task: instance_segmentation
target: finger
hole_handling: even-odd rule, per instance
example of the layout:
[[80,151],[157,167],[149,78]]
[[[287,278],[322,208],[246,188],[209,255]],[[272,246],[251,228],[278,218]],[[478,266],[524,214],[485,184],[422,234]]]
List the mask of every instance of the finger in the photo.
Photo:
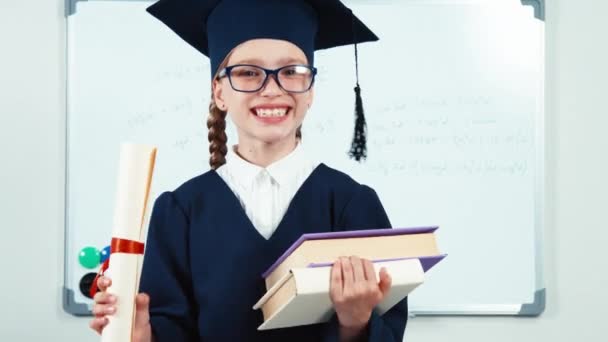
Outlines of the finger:
[[136,304],[135,327],[141,327],[146,326],[149,322],[149,307],[150,299],[148,295],[144,293],[141,293],[136,296]]
[[104,328],[108,323],[109,320],[105,317],[97,317],[92,320],[91,321],[89,325],[94,330],[99,334],[101,334],[101,333]]
[[93,298],[93,299],[96,304],[112,304],[116,303],[116,297],[113,295],[107,292],[97,292]]
[[353,271],[351,262],[350,262],[349,258],[343,257],[340,258],[342,272],[343,286],[343,292],[347,291],[353,287],[354,279]]
[[377,280],[376,273],[373,264],[370,260],[367,259],[363,259],[363,265],[365,276],[365,277],[370,284],[376,285],[378,281]]
[[108,304],[104,305],[97,304],[93,306],[92,311],[93,314],[98,317],[103,317],[106,315],[110,315],[115,313],[116,309],[116,307],[112,305]]
[[97,283],[98,288],[103,292],[104,291],[110,286],[111,286],[111,280],[109,277],[105,276],[102,276],[98,278]]
[[383,295],[383,298],[389,291],[392,283],[392,279],[391,277],[388,273],[384,267],[380,271],[380,281],[378,285]]
[[338,258],[334,263],[331,269],[330,295],[333,300],[342,298],[343,288],[342,269],[340,260]]
[[364,282],[366,281],[365,274],[363,267],[363,263],[361,259],[359,257],[355,256],[350,256],[350,261],[353,267],[353,274],[355,283],[360,282]]

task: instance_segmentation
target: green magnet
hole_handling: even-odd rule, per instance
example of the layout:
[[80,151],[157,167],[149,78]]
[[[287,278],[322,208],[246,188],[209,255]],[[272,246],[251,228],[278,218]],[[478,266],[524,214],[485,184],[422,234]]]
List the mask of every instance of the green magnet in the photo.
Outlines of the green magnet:
[[99,265],[100,261],[100,252],[97,248],[93,247],[85,247],[80,251],[79,256],[79,261],[82,266],[86,268],[91,269],[95,268]]

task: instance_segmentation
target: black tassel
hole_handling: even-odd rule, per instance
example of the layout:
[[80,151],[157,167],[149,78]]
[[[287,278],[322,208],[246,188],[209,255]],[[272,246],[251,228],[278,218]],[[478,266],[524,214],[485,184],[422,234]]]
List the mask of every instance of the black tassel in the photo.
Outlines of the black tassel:
[[355,127],[353,139],[349,153],[349,156],[357,161],[365,160],[367,158],[366,137],[366,125],[361,95],[361,90],[358,83],[354,89],[356,95],[355,108]]
[[355,125],[354,134],[349,153],[350,158],[354,158],[358,162],[367,158],[366,135],[367,130],[364,113],[361,95],[361,90],[359,85],[358,52],[357,45],[358,41],[357,37],[357,33],[355,25],[355,18],[351,10],[353,40],[355,56],[356,85],[354,89],[356,95],[355,106]]
[[354,25],[354,14],[353,17],[353,34],[354,42],[355,62],[356,82],[356,86],[354,89],[356,95],[355,106],[355,127],[353,139],[349,153],[349,156],[359,162],[367,158],[366,137],[366,125],[361,95],[361,90],[359,84],[358,59],[358,55],[356,31]]

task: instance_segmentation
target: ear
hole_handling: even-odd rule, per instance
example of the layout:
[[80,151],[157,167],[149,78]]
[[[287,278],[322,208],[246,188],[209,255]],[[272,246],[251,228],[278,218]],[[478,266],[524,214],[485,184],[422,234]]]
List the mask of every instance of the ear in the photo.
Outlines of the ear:
[[309,90],[308,94],[308,98],[307,100],[309,110],[312,107],[314,99],[314,86]]
[[226,107],[225,102],[223,96],[223,88],[221,82],[221,80],[215,79],[214,78],[212,85],[213,98],[215,103],[217,107],[223,110],[226,110]]

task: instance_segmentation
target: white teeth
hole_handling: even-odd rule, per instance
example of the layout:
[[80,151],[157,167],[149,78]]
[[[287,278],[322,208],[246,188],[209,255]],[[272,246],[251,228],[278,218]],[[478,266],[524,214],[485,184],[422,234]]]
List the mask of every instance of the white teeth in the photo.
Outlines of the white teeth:
[[287,112],[286,108],[277,108],[273,109],[256,109],[256,114],[261,117],[280,117],[284,116]]

